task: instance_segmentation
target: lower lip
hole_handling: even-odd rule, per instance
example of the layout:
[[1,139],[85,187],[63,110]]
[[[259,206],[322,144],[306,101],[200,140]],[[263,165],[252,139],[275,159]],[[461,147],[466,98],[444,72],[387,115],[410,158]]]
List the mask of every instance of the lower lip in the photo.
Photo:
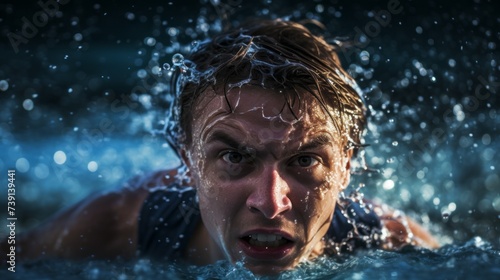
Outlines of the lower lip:
[[240,239],[239,244],[240,247],[244,253],[246,255],[251,258],[261,260],[277,260],[289,255],[294,245],[294,242],[289,242],[278,247],[268,247],[254,246],[247,242],[246,240]]

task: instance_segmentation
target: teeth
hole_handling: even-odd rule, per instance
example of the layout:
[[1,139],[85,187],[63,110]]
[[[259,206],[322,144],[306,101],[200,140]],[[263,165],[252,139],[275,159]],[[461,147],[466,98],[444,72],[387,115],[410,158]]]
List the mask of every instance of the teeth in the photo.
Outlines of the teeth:
[[268,241],[272,241],[281,240],[283,237],[279,235],[269,234],[253,234],[255,235],[250,235],[250,239],[251,237],[252,239],[264,242]]
[[249,235],[250,239],[249,238],[249,243],[254,246],[276,247],[284,244],[288,241],[281,236],[282,235],[268,234],[252,234],[254,235]]

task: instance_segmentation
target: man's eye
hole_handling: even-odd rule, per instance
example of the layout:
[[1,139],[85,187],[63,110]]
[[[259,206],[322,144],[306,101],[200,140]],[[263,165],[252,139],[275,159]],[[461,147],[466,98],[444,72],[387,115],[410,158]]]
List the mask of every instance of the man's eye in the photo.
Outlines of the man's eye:
[[311,156],[298,156],[292,163],[292,165],[296,166],[305,167],[311,167],[317,164],[318,162],[319,161]]
[[231,151],[226,153],[222,156],[222,159],[228,163],[235,164],[240,163],[244,160],[244,156],[240,153]]

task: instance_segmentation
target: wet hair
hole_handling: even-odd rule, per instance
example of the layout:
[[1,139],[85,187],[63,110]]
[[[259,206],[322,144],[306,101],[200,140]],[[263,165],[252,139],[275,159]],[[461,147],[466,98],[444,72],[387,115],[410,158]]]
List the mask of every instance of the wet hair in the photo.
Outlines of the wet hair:
[[[293,114],[297,103],[301,107],[303,94],[310,94],[330,117],[338,131],[343,135],[345,147],[358,149],[366,123],[365,108],[361,93],[355,82],[342,67],[337,54],[338,46],[328,44],[323,38],[314,35],[302,24],[278,19],[252,21],[218,35],[211,39],[198,44],[184,62],[188,65],[179,71],[172,89],[178,93],[173,109],[174,119],[170,128],[170,141],[177,147],[191,145],[191,133],[194,110],[197,100],[210,89],[219,94],[226,94],[230,89],[247,85],[256,85],[271,89],[278,94],[282,94],[284,100],[283,109],[288,107]],[[232,111],[232,106],[226,96],[227,104]]]

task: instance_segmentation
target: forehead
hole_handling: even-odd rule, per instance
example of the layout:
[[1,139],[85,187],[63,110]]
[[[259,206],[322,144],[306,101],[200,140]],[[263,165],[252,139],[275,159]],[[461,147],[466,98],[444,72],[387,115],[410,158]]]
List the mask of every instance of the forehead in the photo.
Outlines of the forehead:
[[295,141],[314,136],[313,134],[329,134],[334,138],[337,133],[334,124],[315,99],[309,94],[299,92],[297,96],[288,103],[283,92],[254,86],[246,86],[230,90],[226,95],[211,92],[206,94],[197,104],[193,113],[193,139],[203,140],[211,131],[222,129],[236,133],[240,131],[250,134],[260,140],[276,140],[283,142]]

